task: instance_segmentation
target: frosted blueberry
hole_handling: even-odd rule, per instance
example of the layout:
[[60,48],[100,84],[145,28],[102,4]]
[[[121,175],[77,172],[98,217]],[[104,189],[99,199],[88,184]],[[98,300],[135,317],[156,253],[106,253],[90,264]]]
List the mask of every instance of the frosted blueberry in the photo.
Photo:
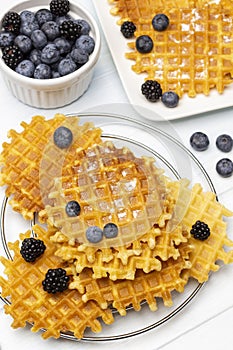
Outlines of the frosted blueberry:
[[179,97],[175,92],[171,91],[168,91],[164,93],[163,94],[161,98],[161,100],[166,107],[173,108],[177,106],[179,102]]
[[191,136],[190,141],[190,143],[193,148],[197,151],[204,151],[208,148],[209,144],[209,139],[207,135],[201,132],[196,132]]
[[78,202],[76,201],[71,201],[67,203],[65,209],[66,212],[69,217],[75,217],[80,215],[81,209],[81,208]]
[[62,16],[55,17],[57,18],[55,20],[59,27],[64,21],[72,20],[72,17],[71,16],[67,14],[68,15]]
[[24,76],[29,77],[33,77],[34,72],[35,68],[34,64],[29,60],[22,60],[17,66],[15,70],[18,73]]
[[105,225],[103,229],[103,235],[107,238],[115,238],[118,234],[118,227],[113,223],[109,223]]
[[59,26],[58,26],[56,22],[52,21],[51,21],[44,23],[41,28],[41,29],[45,34],[47,36],[48,40],[52,41],[56,38],[60,36]]
[[219,135],[216,140],[216,145],[219,150],[226,153],[231,151],[233,146],[233,141],[230,135],[224,134],[220,135]]
[[62,60],[61,60],[58,67],[58,71],[61,76],[64,76],[73,72],[77,69],[77,66],[74,61],[70,58],[66,58]]
[[0,46],[1,48],[13,45],[15,37],[15,34],[11,32],[6,32],[4,31],[0,33]]
[[167,29],[169,25],[169,18],[164,14],[158,14],[154,16],[152,20],[152,24],[153,28],[157,31],[163,31]]
[[81,26],[81,31],[79,32],[83,35],[88,35],[91,29],[91,28],[88,22],[83,19],[78,19],[74,21]]
[[20,33],[25,35],[29,37],[30,37],[33,31],[37,29],[39,29],[39,25],[37,21],[35,20],[32,22],[22,22],[20,28]]
[[41,63],[37,65],[34,72],[34,78],[39,79],[50,79],[51,77],[51,69],[49,65],[42,63]]
[[57,48],[59,51],[61,55],[69,53],[71,49],[71,45],[69,41],[65,38],[63,37],[58,37],[60,38],[56,38],[53,43],[54,43]]
[[103,232],[99,227],[95,226],[90,226],[92,227],[88,227],[88,229],[86,231],[86,237],[89,242],[93,243],[97,243],[101,241],[103,237]]
[[32,42],[30,38],[28,36],[20,34],[20,35],[17,36],[14,41],[15,45],[19,47],[19,48],[23,54],[26,54],[30,52],[32,48]]
[[56,129],[53,136],[54,142],[56,146],[62,149],[68,148],[71,144],[73,139],[73,135],[71,130],[69,128],[62,126],[60,126],[60,127]]
[[71,51],[70,56],[74,62],[78,65],[80,65],[80,66],[84,64],[89,60],[89,56],[85,51],[75,48]]
[[26,10],[25,10],[20,13],[21,23],[31,23],[35,21],[35,15],[32,11]]
[[36,66],[41,63],[41,51],[37,49],[34,49],[30,52],[29,57],[29,58],[34,64]]
[[88,54],[90,55],[93,51],[95,46],[95,42],[93,38],[88,35],[80,35],[82,36],[78,37],[75,43],[75,47],[78,49],[82,50]]
[[35,13],[36,20],[38,21],[38,22],[41,27],[44,23],[54,20],[53,19],[53,14],[47,9],[41,9],[39,10]]
[[232,176],[233,172],[233,163],[230,159],[226,158],[222,158],[224,159],[219,160],[216,165],[216,170],[219,175],[225,178]]
[[38,49],[42,49],[47,43],[47,38],[44,32],[43,31],[38,29],[38,30],[33,31],[31,35],[31,40],[34,47],[34,48]]
[[41,60],[43,63],[50,64],[54,63],[58,61],[60,57],[60,55],[59,51],[54,44],[50,43],[49,43],[42,49]]

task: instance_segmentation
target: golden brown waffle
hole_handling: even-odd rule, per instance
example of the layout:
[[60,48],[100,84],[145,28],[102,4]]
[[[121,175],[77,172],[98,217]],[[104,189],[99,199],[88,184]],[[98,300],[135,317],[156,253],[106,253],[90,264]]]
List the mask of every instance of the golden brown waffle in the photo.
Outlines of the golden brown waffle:
[[[80,162],[75,163],[76,171],[75,175],[63,177],[55,180],[54,192],[50,193],[49,197],[54,203],[50,206],[46,206],[46,212],[50,223],[55,226],[65,235],[70,238],[72,245],[75,241],[80,245],[84,244],[84,248],[92,246],[94,250],[112,247],[116,248],[131,245],[133,241],[147,233],[157,222],[165,225],[164,220],[170,217],[166,212],[166,191],[163,181],[163,174],[162,170],[155,167],[153,158],[137,158],[126,148],[116,148],[111,142],[104,142],[103,144],[94,146],[86,150],[84,155]],[[96,244],[88,242],[85,235],[86,229],[90,226],[97,226],[103,229],[104,225],[111,222],[117,225],[118,229],[118,236],[114,238],[103,239],[100,243]],[[72,200],[77,201],[81,207],[81,212],[79,216],[69,218],[65,210],[67,202]]]
[[233,26],[232,22],[233,14],[233,6],[226,8],[221,4],[209,5],[207,4],[199,8],[174,8],[166,7],[157,11],[166,14],[170,21],[168,29],[162,32],[155,31],[152,26],[153,13],[150,19],[141,18],[137,26],[136,37],[143,35],[149,35],[154,43],[153,49],[150,53],[144,54],[139,53],[135,47],[135,41],[128,44],[132,51],[125,54],[127,58],[135,61],[132,67],[133,71],[139,74],[143,73],[147,79],[152,79],[157,81],[161,84],[163,91],[174,91],[181,97],[185,92],[190,97],[194,97],[198,93],[203,93],[208,96],[211,89],[216,88],[219,93],[222,93],[225,87],[233,82]]
[[170,8],[186,8],[191,7],[194,1],[188,0],[157,0],[159,1],[151,0],[109,0],[109,2],[112,6],[111,11],[110,11],[112,15],[120,17],[117,24],[122,24],[123,22],[128,20],[132,21],[137,25],[141,19],[151,19],[152,14],[156,14],[159,8],[169,7]]
[[141,270],[138,269],[134,280],[132,281],[121,280],[113,281],[107,278],[93,279],[91,269],[86,269],[73,279],[75,280],[68,286],[72,289],[78,289],[82,294],[83,292],[82,300],[86,302],[90,300],[95,300],[103,309],[107,308],[109,304],[112,304],[122,316],[126,314],[126,308],[131,305],[137,312],[141,307],[141,302],[145,300],[152,311],[156,311],[157,307],[156,298],[162,298],[165,306],[172,306],[172,301],[171,292],[175,290],[179,292],[183,291],[186,284],[187,280],[181,277],[181,273],[183,269],[188,269],[191,265],[188,260],[191,247],[187,244],[180,244],[180,257],[175,260],[171,258],[165,262],[162,262],[162,267],[161,271],[154,271],[149,273],[145,273]]
[[[100,316],[107,325],[113,322],[113,317],[110,310],[103,310],[93,301],[86,303],[82,301],[80,293],[76,290],[67,290],[61,293],[49,294],[43,290],[42,285],[45,275],[49,268],[54,268],[63,267],[60,259],[54,255],[55,247],[50,241],[50,235],[54,233],[54,229],[50,229],[46,232],[40,226],[35,226],[34,230],[38,238],[42,239],[46,245],[46,249],[43,255],[33,263],[27,263],[22,257],[19,251],[19,241],[8,245],[14,253],[13,261],[1,257],[1,261],[5,268],[5,272],[7,279],[0,277],[0,285],[2,289],[2,296],[10,299],[11,304],[5,306],[5,312],[11,315],[14,320],[12,324],[12,328],[25,327],[28,321],[33,324],[31,330],[36,332],[43,328],[46,331],[41,335],[45,338],[53,337],[56,338],[60,337],[60,332],[72,332],[78,339],[82,337],[84,332],[87,327],[91,328],[93,332],[101,332],[101,325],[98,319]],[[21,235],[21,239],[31,236],[29,231],[25,234]]]
[[[191,189],[187,187],[187,182],[180,181],[182,182],[168,182],[167,186],[170,187],[172,196],[177,199],[181,190],[184,194],[190,192],[189,199],[190,197],[189,204],[183,200],[179,200],[174,208],[174,222],[180,222],[189,232],[191,229],[193,224],[198,220],[205,222],[209,226],[211,234],[208,239],[202,241],[195,239],[192,235],[189,239],[189,243],[194,246],[194,250],[190,254],[190,261],[192,265],[190,269],[186,273],[186,277],[192,277],[196,279],[201,283],[207,280],[210,272],[219,270],[219,265],[215,262],[221,261],[227,264],[233,262],[233,249],[229,250],[229,247],[233,247],[233,242],[227,236],[226,230],[227,226],[226,222],[224,222],[223,217],[232,216],[233,213],[227,209],[218,202],[214,193],[210,192],[204,192],[199,184],[195,184]],[[180,218],[178,213],[182,213],[183,216]],[[183,185],[186,189],[180,189]]]
[[[47,179],[46,188],[49,188],[49,182],[54,176],[54,169],[60,171],[62,166],[69,165],[69,174],[72,170],[72,162],[78,151],[80,153],[83,148],[100,141],[101,130],[93,127],[93,124],[89,123],[79,126],[77,117],[66,117],[61,114],[57,114],[53,119],[47,120],[41,116],[34,116],[29,124],[22,122],[23,131],[19,132],[12,130],[9,131],[8,136],[12,141],[3,144],[3,150],[0,157],[0,162],[2,166],[0,178],[0,185],[6,185],[6,195],[11,197],[11,204],[13,209],[21,213],[25,219],[33,219],[33,212],[38,212],[44,208],[43,198],[41,198],[41,194],[47,193],[46,191],[42,192],[42,180]],[[55,148],[51,141],[52,135],[56,128],[64,124],[68,125],[72,130],[74,134],[79,136],[68,150],[58,152],[54,152]],[[47,175],[43,179],[43,174]]]
[[112,250],[110,251],[111,259],[104,260],[108,253],[105,251],[96,251],[93,263],[88,260],[86,250],[79,251],[77,246],[72,247],[65,242],[65,236],[61,243],[57,244],[58,248],[55,254],[64,260],[69,262],[74,265],[75,268],[73,272],[74,275],[81,272],[87,267],[91,269],[93,274],[93,278],[98,279],[102,277],[107,277],[113,281],[120,279],[133,280],[137,269],[140,269],[146,273],[156,270],[157,271],[161,270],[161,260],[166,261],[171,257],[177,259],[180,255],[180,244],[183,242],[187,242],[189,235],[186,231],[182,230],[182,226],[177,226],[172,232],[168,232],[164,229],[154,228],[150,230],[155,232],[153,234],[155,241],[155,246],[152,250],[147,243],[143,243],[143,238],[139,240],[140,246],[140,254],[131,253],[131,255],[127,253],[132,251],[129,249],[124,249],[125,255],[122,255],[122,251]]

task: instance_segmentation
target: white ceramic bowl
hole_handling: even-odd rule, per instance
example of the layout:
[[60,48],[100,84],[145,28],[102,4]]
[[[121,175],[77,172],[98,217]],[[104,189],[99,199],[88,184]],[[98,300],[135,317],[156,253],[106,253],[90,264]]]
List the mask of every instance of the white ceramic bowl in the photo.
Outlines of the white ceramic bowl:
[[[8,88],[17,99],[28,105],[39,108],[54,108],[66,105],[78,99],[87,89],[92,79],[94,69],[100,54],[100,33],[98,28],[96,22],[87,10],[80,6],[70,1],[70,11],[69,13],[72,17],[85,19],[91,25],[91,30],[90,35],[95,39],[95,48],[93,52],[89,57],[89,61],[76,71],[65,76],[53,79],[40,80],[23,76],[17,73],[8,67],[0,56],[0,68],[4,80]],[[41,8],[49,8],[50,0],[31,0],[22,2],[12,7],[8,11],[14,11],[19,13],[27,9],[27,10],[36,11]]]

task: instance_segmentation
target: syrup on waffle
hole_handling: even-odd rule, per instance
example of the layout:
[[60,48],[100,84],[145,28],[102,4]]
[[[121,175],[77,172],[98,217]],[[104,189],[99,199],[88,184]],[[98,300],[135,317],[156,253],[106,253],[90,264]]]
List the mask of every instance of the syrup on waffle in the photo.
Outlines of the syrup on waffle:
[[[31,331],[36,332],[43,328],[45,331],[42,335],[45,339],[50,337],[59,338],[61,332],[72,332],[76,338],[81,339],[85,330],[89,326],[93,332],[101,332],[101,325],[98,318],[102,318],[105,323],[109,324],[113,322],[113,317],[110,309],[102,310],[95,301],[83,303],[81,294],[76,290],[67,290],[61,293],[51,294],[44,291],[42,286],[42,282],[48,269],[53,268],[64,267],[60,259],[54,255],[55,251],[55,247],[50,240],[50,235],[54,233],[54,228],[49,228],[47,232],[38,226],[34,226],[34,231],[39,239],[43,240],[46,246],[46,249],[43,255],[33,263],[27,263],[22,257],[20,253],[19,241],[8,245],[14,253],[13,261],[1,257],[1,261],[5,268],[5,272],[7,279],[0,277],[0,285],[2,289],[2,296],[10,299],[10,305],[5,305],[5,312],[11,315],[14,320],[12,324],[12,328],[25,327],[28,322],[32,323]],[[31,236],[29,231],[25,234],[21,235],[21,239]]]
[[187,244],[183,242],[180,246],[180,257],[174,261],[173,257],[162,263],[162,269],[159,271],[155,271],[148,273],[146,273],[141,270],[137,270],[134,281],[120,280],[112,281],[108,278],[94,279],[90,269],[86,269],[81,273],[75,277],[69,288],[78,290],[83,293],[82,300],[86,302],[89,300],[95,300],[104,310],[110,303],[123,317],[126,313],[126,308],[131,305],[137,312],[141,307],[141,302],[145,300],[149,306],[150,310],[155,311],[157,308],[156,298],[162,298],[165,306],[172,306],[172,301],[171,292],[175,290],[182,293],[188,280],[181,277],[181,273],[183,269],[188,269],[191,265],[188,260],[191,247]]
[[[64,162],[63,166],[67,165],[70,174],[73,157],[74,158],[77,151],[84,147],[88,147],[91,143],[100,142],[100,138],[101,130],[93,127],[93,124],[89,123],[79,126],[77,117],[66,117],[61,114],[57,114],[53,119],[47,120],[41,116],[34,116],[29,124],[22,122],[23,132],[17,132],[11,129],[7,135],[12,140],[8,143],[3,143],[3,150],[0,157],[0,162],[2,166],[0,178],[0,185],[6,185],[6,195],[11,197],[11,204],[13,209],[21,213],[25,219],[32,219],[34,212],[38,212],[45,207],[41,195],[40,175],[43,179],[43,170],[50,170],[46,172],[47,180],[53,179],[53,172],[52,165],[57,166],[57,158],[50,157],[48,161],[49,167],[45,165],[46,157],[44,156],[44,163],[41,168],[41,161],[46,147],[51,136],[57,127],[68,123],[74,133],[81,135],[65,154],[62,159]],[[52,155],[47,148],[47,154]],[[53,150],[55,149],[53,144]]]

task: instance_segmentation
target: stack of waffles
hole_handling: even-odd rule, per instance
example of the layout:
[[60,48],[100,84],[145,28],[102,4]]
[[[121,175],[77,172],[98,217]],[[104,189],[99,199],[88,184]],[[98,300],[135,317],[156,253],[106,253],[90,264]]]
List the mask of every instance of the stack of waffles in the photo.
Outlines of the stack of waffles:
[[[194,97],[199,93],[209,95],[211,89],[215,88],[219,93],[223,92],[225,87],[232,83],[233,79],[233,0],[222,0],[218,1],[212,0],[161,0],[157,1],[149,0],[142,1],[138,0],[109,0],[111,7],[111,14],[117,17],[117,22],[120,26],[124,21],[132,21],[136,26],[135,38],[129,39],[128,44],[130,51],[126,53],[126,58],[133,60],[132,70],[138,74],[142,74],[145,80],[155,80],[160,83],[163,91],[174,91],[181,97],[185,92],[190,97]],[[151,52],[142,54],[136,50],[136,39],[142,35],[148,35],[152,40],[154,44]],[[161,32],[154,30],[152,20],[155,15],[163,13],[169,18],[169,27]]]
[[[30,237],[31,232],[21,233],[16,241],[8,246],[14,253],[12,261],[1,256],[0,262],[4,265],[6,278],[0,276],[1,295],[9,300],[4,311],[13,317],[12,328],[24,327],[28,321],[32,326],[32,331],[44,330],[43,338],[53,337],[58,338],[63,332],[72,334],[78,339],[82,338],[86,329],[90,328],[93,332],[101,332],[100,318],[107,325],[114,322],[113,308],[123,317],[129,309],[140,310],[142,302],[146,302],[150,310],[155,311],[157,307],[157,299],[161,297],[166,307],[172,306],[174,292],[182,293],[189,279],[193,278],[201,283],[207,280],[211,271],[218,271],[219,265],[215,262],[220,261],[226,264],[233,262],[233,242],[227,237],[226,226],[223,218],[233,214],[217,201],[214,193],[204,192],[198,183],[191,187],[187,180],[174,181],[166,176],[162,169],[157,168],[154,159],[136,155],[126,147],[118,148],[112,143],[101,138],[101,130],[90,123],[80,124],[79,117],[68,117],[58,114],[50,121],[40,116],[34,116],[29,124],[22,123],[23,131],[19,132],[11,130],[9,143],[4,143],[1,155],[1,185],[5,186],[12,208],[21,214],[25,220],[31,219],[36,212],[43,226],[38,224],[33,227],[35,238],[43,241],[46,247],[45,252],[33,262],[27,262],[21,253],[22,241]],[[48,270],[62,268],[69,277],[68,288],[61,292],[49,293],[43,289],[43,281]],[[114,224],[118,231],[118,235],[106,236],[95,242],[87,238],[86,232],[91,226],[103,230],[108,223]],[[54,132],[60,127],[64,127],[72,131],[73,137],[71,145],[65,149],[54,143]],[[198,220],[207,224],[210,230],[210,236],[204,240],[195,239],[190,232],[193,226]],[[76,216],[70,216],[66,209],[70,200],[79,203],[80,211]]]

